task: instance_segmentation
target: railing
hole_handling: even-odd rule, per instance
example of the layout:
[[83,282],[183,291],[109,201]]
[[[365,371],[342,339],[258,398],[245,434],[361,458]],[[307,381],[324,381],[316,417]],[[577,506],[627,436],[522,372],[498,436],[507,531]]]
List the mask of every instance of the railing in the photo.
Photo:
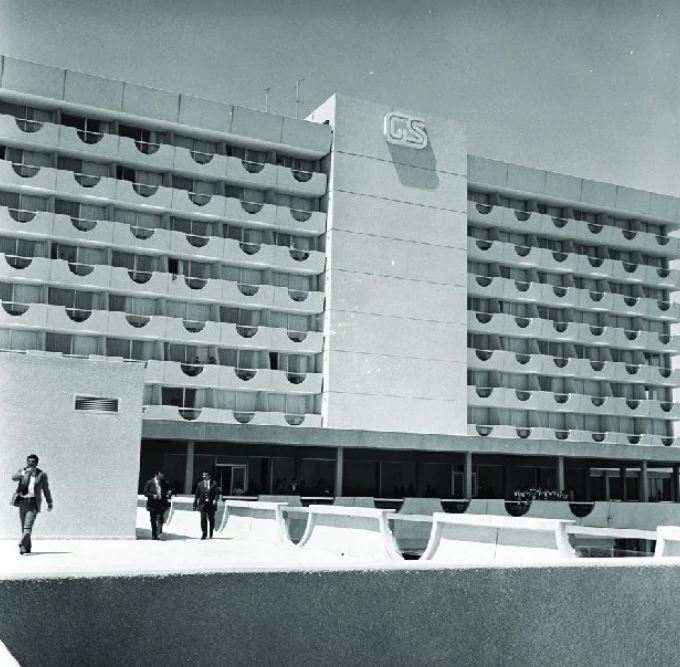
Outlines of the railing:
[[71,221],[73,226],[80,231],[87,232],[91,231],[97,227],[98,221],[90,219],[79,217],[70,216]]
[[86,321],[90,317],[92,313],[92,309],[86,309],[75,307],[65,307],[65,311],[68,317],[73,321],[77,322],[81,322]]
[[234,372],[238,378],[244,381],[249,381],[255,377],[258,369],[252,368],[248,368],[234,367]]
[[27,209],[23,209],[8,207],[8,211],[11,217],[16,221],[22,223],[26,223],[31,221],[35,218],[37,211]]
[[2,301],[2,307],[6,313],[12,316],[21,316],[29,310],[31,304],[24,303],[12,301]]
[[30,266],[34,258],[35,257],[29,256],[23,256],[15,254],[6,254],[4,255],[6,263],[16,269],[22,270]]
[[76,129],[76,132],[80,140],[84,143],[91,144],[95,144],[99,142],[103,138],[104,134],[103,132],[88,130]]
[[26,118],[21,118],[15,117],[15,122],[19,129],[24,132],[31,133],[39,131],[43,126],[44,122]]
[[146,154],[153,154],[159,150],[160,146],[160,142],[153,142],[147,141],[140,139],[134,139],[135,146],[139,152]]
[[22,163],[12,162],[11,165],[14,172],[18,175],[23,178],[29,178],[34,176],[40,171],[41,167],[40,165],[34,165],[26,164]]
[[190,155],[193,161],[199,164],[206,164],[210,162],[214,157],[216,153],[211,153],[197,150],[193,149],[189,149]]
[[240,292],[246,296],[253,296],[258,293],[259,289],[260,289],[261,285],[257,285],[238,282],[237,287]]
[[265,167],[265,163],[251,160],[241,159],[241,163],[246,171],[250,173],[258,173],[262,171]]

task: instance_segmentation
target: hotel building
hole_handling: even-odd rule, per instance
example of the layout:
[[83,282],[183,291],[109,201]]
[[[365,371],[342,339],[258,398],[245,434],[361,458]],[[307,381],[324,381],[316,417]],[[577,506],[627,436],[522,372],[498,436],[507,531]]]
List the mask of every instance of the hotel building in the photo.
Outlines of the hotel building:
[[[673,426],[680,410],[672,397],[680,376],[673,363],[680,340],[672,334],[678,320],[680,199],[468,155],[464,129],[456,122],[335,95],[301,120],[3,57],[0,66],[0,349],[41,361],[63,356],[89,360],[95,370],[108,358],[144,365],[140,479],[162,466],[180,490],[188,493],[203,469],[214,470],[226,494],[270,494],[303,479],[305,494],[393,496],[510,497],[517,488],[569,489],[574,499],[678,500],[679,452]],[[114,390],[103,383],[89,407],[96,411],[115,410]]]

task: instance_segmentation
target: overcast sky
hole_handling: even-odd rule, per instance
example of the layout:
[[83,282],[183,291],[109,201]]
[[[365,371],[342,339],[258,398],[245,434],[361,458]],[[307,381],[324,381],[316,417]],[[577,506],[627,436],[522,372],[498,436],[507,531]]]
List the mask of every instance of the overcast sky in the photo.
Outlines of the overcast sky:
[[459,120],[468,127],[470,153],[680,196],[680,2],[671,0],[113,0],[0,0],[0,51],[7,55],[263,109],[265,88],[271,87],[270,110],[293,116],[295,80],[301,78],[304,115],[333,93],[338,92]]

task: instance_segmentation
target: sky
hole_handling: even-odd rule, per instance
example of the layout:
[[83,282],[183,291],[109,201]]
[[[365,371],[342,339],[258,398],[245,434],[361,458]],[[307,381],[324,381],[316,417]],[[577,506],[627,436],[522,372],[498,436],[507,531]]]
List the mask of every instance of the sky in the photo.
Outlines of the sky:
[[604,181],[680,196],[680,4],[675,0],[103,0],[0,0],[0,53],[12,56],[255,108],[264,108],[265,88],[271,88],[269,110],[286,115],[295,115],[295,82],[300,78],[303,117],[335,92],[460,121],[468,130],[468,153]]

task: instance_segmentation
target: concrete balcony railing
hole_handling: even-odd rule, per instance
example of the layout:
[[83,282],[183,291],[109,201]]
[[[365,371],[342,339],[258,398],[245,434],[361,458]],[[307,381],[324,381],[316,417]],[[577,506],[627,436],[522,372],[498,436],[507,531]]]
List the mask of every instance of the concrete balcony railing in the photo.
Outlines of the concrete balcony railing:
[[0,114],[0,143],[6,143],[18,147],[25,147],[29,149],[53,147],[57,147],[59,142],[59,127],[54,124],[23,119],[18,119],[10,115]]
[[573,429],[558,429],[542,427],[483,424],[468,424],[467,435],[478,435],[484,437],[491,437],[553,440],[569,442],[612,444],[622,445],[635,444],[653,446],[672,446],[678,444],[678,438],[660,435],[612,432],[595,432]]
[[48,308],[45,304],[37,303],[23,303],[8,301],[2,301],[0,311],[0,328],[16,328],[44,330],[47,326]]
[[263,163],[246,160],[236,157],[231,156],[226,158],[227,163],[226,176],[227,181],[232,184],[255,188],[261,190],[266,190],[273,189],[276,183],[276,166],[269,163]]
[[626,417],[664,419],[676,420],[680,412],[680,405],[669,402],[662,402],[654,400],[637,400],[611,396],[595,396],[573,393],[554,392],[534,390],[520,390],[508,387],[494,387],[468,386],[467,399],[470,407],[506,408],[516,410],[531,410],[535,411],[598,415],[606,415]]
[[660,236],[648,233],[624,230],[617,227],[555,217],[545,214],[519,211],[511,208],[483,205],[468,201],[468,220],[476,224],[502,228],[516,233],[533,234],[560,239],[570,239],[593,245],[605,245],[629,251],[636,250],[646,253],[673,258],[680,254],[680,238]]
[[185,363],[170,361],[148,361],[145,375],[145,382],[173,386],[200,387],[240,391],[264,391],[276,393],[321,394],[321,373],[288,373],[282,370],[260,369],[261,368],[247,369],[200,363]]
[[37,212],[24,209],[19,209],[4,207],[0,207],[0,233],[7,234],[21,238],[33,239],[37,240],[44,239],[52,239],[54,235],[54,214],[46,212]]
[[119,139],[117,147],[117,154],[112,152],[111,157],[118,159],[126,164],[131,164],[138,165],[151,170],[166,170],[172,167],[174,155],[174,147],[170,145],[153,142],[148,142],[134,139],[130,137],[107,135],[107,136]]
[[604,278],[626,283],[650,285],[657,288],[680,289],[680,271],[673,269],[661,269],[648,265],[553,251],[541,248],[468,237],[468,259],[513,267],[534,268],[555,273],[569,273],[588,278]]
[[116,222],[108,222],[112,227],[112,242],[113,246],[140,254],[145,254],[166,255],[170,253],[172,236],[170,231],[158,228],[150,228],[142,227]]
[[515,280],[506,278],[482,276],[468,273],[468,296],[473,296],[525,303],[535,303],[552,307],[573,308],[581,310],[616,313],[627,317],[634,316],[667,321],[680,321],[680,304],[661,300],[626,296],[615,293]]
[[57,170],[53,168],[49,167],[15,163],[5,160],[0,160],[0,186],[7,185],[11,185],[15,189],[35,191],[45,191],[54,192],[57,180]]
[[323,173],[298,170],[282,166],[278,166],[276,170],[276,190],[293,196],[320,197],[326,194],[327,184],[327,175]]
[[625,383],[635,383],[671,387],[680,386],[680,369],[671,370],[655,366],[631,364],[611,361],[591,361],[584,359],[557,357],[539,354],[517,353],[501,350],[477,350],[468,348],[467,361],[469,370],[495,370],[508,373],[529,374],[539,374],[554,377],[567,377]]
[[59,138],[58,145],[59,149],[67,151],[69,153],[80,153],[86,156],[95,156],[103,158],[107,160],[115,159],[118,152],[119,136],[99,132],[85,131],[70,127],[57,125],[52,125],[58,130]]
[[180,147],[174,147],[173,169],[196,178],[211,180],[217,179],[224,180],[227,173],[227,157],[223,155],[198,151]]
[[308,427],[321,427],[321,416],[317,414],[307,414],[275,413],[213,408],[183,408],[166,405],[146,405],[143,409],[143,420],[158,420],[178,422],[194,421],[201,423],[242,424],[250,423],[255,424]]
[[624,349],[638,349],[673,354],[680,351],[680,339],[671,335],[645,331],[635,331],[609,327],[596,326],[573,322],[555,321],[536,318],[518,317],[506,314],[468,311],[468,331],[474,333],[495,334],[503,336],[526,338],[539,338],[553,341],[572,342],[579,344],[614,347]]

